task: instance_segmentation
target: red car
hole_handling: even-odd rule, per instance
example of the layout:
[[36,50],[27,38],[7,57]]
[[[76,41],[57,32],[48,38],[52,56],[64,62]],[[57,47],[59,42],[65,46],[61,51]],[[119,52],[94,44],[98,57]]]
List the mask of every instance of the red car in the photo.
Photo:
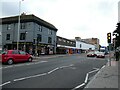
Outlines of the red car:
[[23,51],[17,50],[6,50],[8,51],[4,51],[1,56],[2,56],[2,63],[6,63],[10,65],[16,62],[20,62],[27,61],[32,62],[33,59],[31,55]]
[[95,57],[96,56],[94,52],[88,52],[87,55],[87,57]]

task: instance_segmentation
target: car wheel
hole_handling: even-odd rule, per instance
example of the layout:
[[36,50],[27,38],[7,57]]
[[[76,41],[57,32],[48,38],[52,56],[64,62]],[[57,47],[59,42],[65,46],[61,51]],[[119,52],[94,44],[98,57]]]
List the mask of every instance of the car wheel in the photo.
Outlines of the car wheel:
[[7,64],[12,65],[13,63],[13,59],[9,59],[7,62]]
[[32,62],[33,59],[31,57],[27,60],[30,62]]

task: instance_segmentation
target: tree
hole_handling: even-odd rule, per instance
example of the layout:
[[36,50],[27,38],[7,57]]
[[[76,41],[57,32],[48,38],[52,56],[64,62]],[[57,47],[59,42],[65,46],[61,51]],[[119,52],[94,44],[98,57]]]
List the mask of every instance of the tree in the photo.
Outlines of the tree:
[[115,46],[116,44],[115,48],[119,47],[120,45],[120,22],[116,24],[118,25],[115,27],[117,27],[115,31],[114,30],[113,35],[115,35],[116,36],[115,41]]

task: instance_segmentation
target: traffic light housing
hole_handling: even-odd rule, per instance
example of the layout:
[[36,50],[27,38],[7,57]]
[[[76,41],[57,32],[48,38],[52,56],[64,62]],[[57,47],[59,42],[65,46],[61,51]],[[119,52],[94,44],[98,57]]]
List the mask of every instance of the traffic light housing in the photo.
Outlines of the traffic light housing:
[[107,39],[108,43],[111,43],[111,33],[107,33]]

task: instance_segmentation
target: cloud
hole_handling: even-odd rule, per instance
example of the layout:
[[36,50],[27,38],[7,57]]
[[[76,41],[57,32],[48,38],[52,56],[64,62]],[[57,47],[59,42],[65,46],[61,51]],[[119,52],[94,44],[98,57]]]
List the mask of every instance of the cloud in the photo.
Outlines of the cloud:
[[[115,28],[118,19],[117,12],[118,12],[117,7],[118,9],[117,5],[119,0],[79,0],[23,0],[25,1],[21,2],[21,12],[24,12],[28,14],[34,14],[39,17],[51,23],[57,27],[58,29],[57,35],[67,38],[73,38],[77,36],[79,36],[82,38],[90,38],[92,37],[99,38],[102,45],[107,45],[107,42],[106,35],[108,32],[112,32],[114,31],[116,27]],[[2,6],[5,7],[1,10],[3,10],[3,15],[13,15],[18,14],[18,4],[14,4],[19,2],[15,0],[15,3],[11,3],[7,4],[7,3]],[[12,1],[14,0],[10,0]]]

